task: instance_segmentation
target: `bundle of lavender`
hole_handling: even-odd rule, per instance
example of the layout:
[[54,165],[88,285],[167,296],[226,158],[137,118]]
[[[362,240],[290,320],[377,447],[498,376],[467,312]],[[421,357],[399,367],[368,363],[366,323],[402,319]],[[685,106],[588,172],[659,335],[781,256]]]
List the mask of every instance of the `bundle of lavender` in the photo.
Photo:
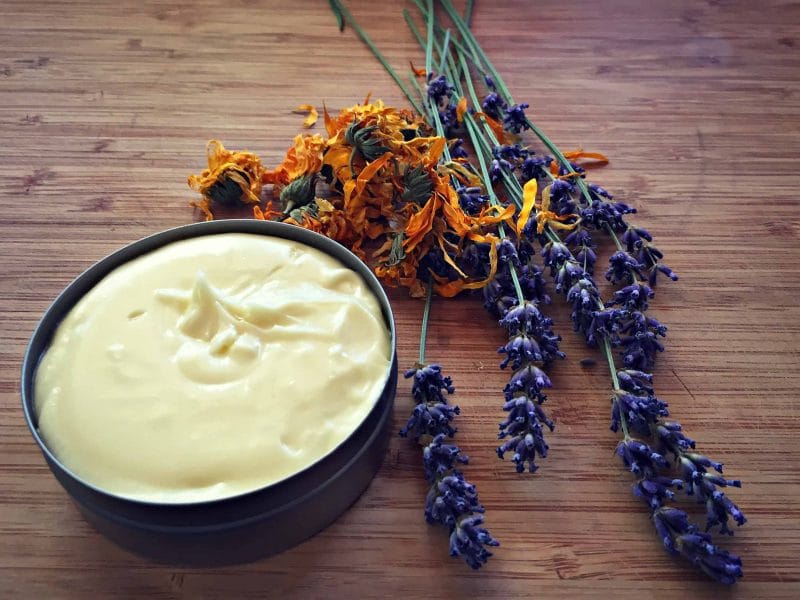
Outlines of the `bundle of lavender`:
[[[364,102],[333,117],[325,112],[326,139],[318,135],[298,136],[281,164],[270,172],[253,153],[228,151],[216,142],[209,147],[209,168],[189,183],[204,196],[197,205],[211,218],[214,204],[250,204],[257,218],[274,218],[318,231],[348,246],[372,266],[385,284],[407,286],[412,295],[425,298],[421,328],[419,361],[407,372],[416,404],[401,435],[422,446],[423,470],[429,485],[424,514],[429,522],[442,524],[450,533],[450,554],[463,557],[474,569],[484,564],[498,543],[483,526],[483,509],[460,467],[468,462],[457,446],[446,441],[457,433],[452,423],[460,408],[447,402],[455,387],[438,364],[425,361],[425,341],[434,293],[445,297],[480,289],[486,309],[508,335],[499,367],[511,373],[501,393],[504,418],[499,424],[498,458],[509,457],[517,472],[534,472],[549,450],[544,434],[556,427],[543,408],[551,382],[546,371],[551,362],[565,357],[546,311],[550,300],[545,279],[570,306],[573,327],[608,363],[611,386],[611,429],[622,434],[616,453],[635,479],[633,492],[646,503],[654,526],[668,552],[682,555],[720,583],[732,584],[742,576],[741,560],[712,543],[711,531],[732,535],[731,520],[741,526],[747,519],[721,489],[742,484],[722,477],[722,464],[700,454],[654,391],[652,370],[667,328],[646,312],[659,279],[678,280],[647,230],[627,220],[636,211],[587,179],[587,169],[608,162],[601,153],[560,150],[526,114],[529,104],[517,102],[469,29],[472,2],[461,15],[449,0],[415,0],[425,30],[424,35],[406,10],[403,17],[425,52],[425,69],[411,69],[408,82],[399,76],[339,0],[329,0],[341,29],[348,23],[373,52],[406,95],[414,112]],[[618,290],[604,301],[595,280],[598,236],[608,236],[616,248],[603,275]],[[702,530],[677,504],[686,495],[705,506],[706,522]],[[261,201],[263,185],[272,185],[272,199]],[[540,154],[523,137],[530,135],[544,148]],[[317,111],[305,105],[311,113],[305,125],[314,123]]]

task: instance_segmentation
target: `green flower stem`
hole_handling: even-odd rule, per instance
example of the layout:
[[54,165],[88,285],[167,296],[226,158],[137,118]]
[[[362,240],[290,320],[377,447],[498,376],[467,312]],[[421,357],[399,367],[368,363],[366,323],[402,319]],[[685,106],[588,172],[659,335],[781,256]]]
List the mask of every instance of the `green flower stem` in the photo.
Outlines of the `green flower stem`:
[[[607,360],[615,393],[619,388],[619,381],[617,375],[615,363],[609,340],[604,338],[602,349],[602,351]],[[630,439],[628,425],[626,416],[621,409],[619,412],[621,428],[626,441]],[[604,308],[601,302],[600,304],[600,310]]]
[[423,110],[403,81],[391,66],[366,33],[358,24],[354,19],[349,11],[340,0],[330,0],[330,5],[339,23],[345,22],[349,24],[362,40],[369,48],[388,73],[403,92],[411,104],[418,113],[422,114]]
[[473,0],[467,0],[465,10],[464,16],[464,20],[469,27],[471,21],[474,4]]
[[438,66],[438,72],[442,72],[445,68],[445,64],[449,49],[449,46],[451,38],[451,33],[449,28],[445,32],[445,36],[442,45],[442,50],[440,54],[440,62]]
[[425,354],[427,334],[428,325],[430,313],[430,310],[432,303],[433,281],[431,277],[428,281],[426,297],[421,324],[419,351],[419,362],[420,368],[425,365]]
[[[623,250],[623,247],[614,230],[606,223],[605,228],[607,233],[611,238],[614,242],[618,250]],[[633,279],[635,282],[636,278],[634,275]]]
[[[427,0],[428,16],[426,19],[427,39],[426,48],[426,59],[425,63],[426,67],[426,77],[430,76],[432,72],[433,66],[432,54],[433,50],[434,30],[433,26],[435,17],[433,13],[433,0]],[[443,54],[441,58],[445,58]]]

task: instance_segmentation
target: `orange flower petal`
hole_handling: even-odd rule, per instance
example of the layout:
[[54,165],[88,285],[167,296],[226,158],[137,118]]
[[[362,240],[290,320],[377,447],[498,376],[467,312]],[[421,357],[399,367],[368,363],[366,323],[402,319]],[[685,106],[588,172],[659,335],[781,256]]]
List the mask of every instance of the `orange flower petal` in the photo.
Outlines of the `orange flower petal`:
[[503,129],[502,125],[497,121],[492,118],[488,115],[482,112],[476,112],[475,116],[483,119],[490,127],[495,135],[495,136],[500,143],[504,143],[507,137],[506,133]]
[[[563,152],[564,157],[569,161],[573,163],[587,159],[592,162],[581,162],[581,166],[585,168],[590,168],[603,166],[609,163],[609,159],[604,154],[597,152],[586,152],[580,149]],[[559,163],[554,158],[550,165],[550,171],[553,176],[558,176],[563,179],[578,176],[580,175],[574,171],[562,176],[559,176]]]
[[467,101],[465,97],[461,97],[456,107],[456,118],[459,123],[463,122],[463,118],[467,111]]
[[438,245],[442,252],[442,255],[446,263],[450,265],[463,279],[468,277],[458,266],[453,260],[445,247],[443,238],[440,234],[437,238]]
[[586,165],[587,166],[601,166],[608,163],[609,159],[601,153],[597,152],[585,152],[581,149],[563,152],[565,157],[572,162],[583,159],[588,159],[594,161],[594,164]]
[[411,252],[422,240],[428,232],[432,230],[435,215],[442,203],[441,197],[437,194],[433,194],[420,211],[414,214],[409,220],[405,229],[406,239],[404,243],[404,248],[407,253]]
[[523,188],[523,205],[519,216],[517,220],[516,227],[517,236],[521,237],[524,229],[529,219],[531,213],[534,208],[538,186],[535,177],[526,183]]
[[419,69],[414,67],[413,62],[409,61],[409,64],[411,69],[415,76],[425,76],[426,74],[426,70],[422,68]]
[[326,131],[329,137],[333,137],[336,132],[336,128],[333,120],[327,110],[325,103],[323,101],[323,109],[324,123]]
[[317,122],[318,118],[318,113],[316,109],[313,105],[308,104],[299,105],[293,112],[296,113],[308,112],[309,113],[305,120],[304,119],[303,126],[306,128],[310,128]]

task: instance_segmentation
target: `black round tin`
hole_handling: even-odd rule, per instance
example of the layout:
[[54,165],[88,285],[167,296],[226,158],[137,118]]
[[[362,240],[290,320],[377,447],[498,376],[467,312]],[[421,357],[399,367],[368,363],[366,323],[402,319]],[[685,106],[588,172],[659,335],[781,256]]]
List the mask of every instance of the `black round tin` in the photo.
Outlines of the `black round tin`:
[[[318,532],[332,522],[354,502],[366,488],[382,462],[389,439],[388,431],[397,383],[397,365],[395,327],[391,307],[383,289],[368,267],[341,245],[319,234],[288,224],[247,219],[235,219],[192,224],[164,231],[137,241],[102,259],[69,284],[48,309],[32,335],[22,366],[21,397],[26,421],[50,469],[75,502],[87,520],[106,536],[129,550],[166,562],[191,565],[216,565],[246,562],[285,550]],[[207,502],[174,504],[137,501],[103,491],[76,476],[53,455],[39,435],[33,405],[33,385],[36,367],[61,321],[85,294],[116,267],[165,245],[185,239],[223,233],[250,233],[293,240],[327,253],[361,276],[379,301],[390,336],[392,359],[386,373],[386,384],[366,418],[348,438],[326,456],[302,471],[284,480],[242,495]]]

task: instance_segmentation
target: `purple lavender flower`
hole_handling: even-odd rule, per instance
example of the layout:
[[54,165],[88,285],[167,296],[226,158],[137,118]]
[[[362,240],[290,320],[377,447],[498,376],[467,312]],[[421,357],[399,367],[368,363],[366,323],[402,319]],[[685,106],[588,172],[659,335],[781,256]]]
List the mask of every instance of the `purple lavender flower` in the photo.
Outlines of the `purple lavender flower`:
[[577,280],[568,288],[561,284],[561,288],[565,293],[566,299],[572,307],[571,320],[575,331],[583,334],[588,344],[593,347],[597,345],[602,336],[601,330],[602,326],[602,319],[598,319],[599,314],[595,307],[601,305],[600,294],[593,279],[577,266],[581,274],[576,280],[575,274],[567,270],[565,276],[560,273],[556,275],[557,285],[557,291],[561,281]]
[[523,394],[529,397],[536,398],[539,402],[543,402],[546,398],[543,392],[544,389],[552,387],[551,381],[545,372],[535,365],[530,364],[515,371],[504,388],[504,393],[507,401],[511,400],[519,394]]
[[582,223],[591,228],[601,230],[608,226],[614,231],[618,233],[626,230],[628,226],[624,219],[624,215],[628,214],[635,213],[635,209],[622,202],[609,202],[599,197],[595,197],[589,206],[583,208],[580,212]]
[[433,79],[433,73],[428,73],[428,79],[427,92],[428,96],[434,103],[438,107],[440,111],[449,104],[455,88],[443,74]]
[[654,395],[637,395],[617,389],[614,393],[612,400],[612,416],[610,429],[615,432],[619,430],[623,417],[627,423],[629,428],[633,430],[643,437],[651,437],[651,427],[657,423],[662,416],[668,416],[667,404]]
[[651,244],[653,238],[649,232],[642,228],[636,228],[629,225],[621,237],[621,239],[626,245],[628,252],[635,255],[636,259],[648,273],[648,280],[650,285],[654,287],[657,283],[657,276],[660,272],[665,276],[673,281],[678,281],[678,276],[668,267],[659,263],[663,257],[663,253],[657,248]]
[[651,235],[646,229],[633,227],[634,226],[629,226],[621,236],[621,241],[626,244],[628,252],[632,252],[636,249],[641,247],[644,241],[650,242],[653,239]]
[[[587,187],[590,193],[590,196],[594,198],[600,198],[610,200],[614,197],[604,188],[598,185],[594,184],[588,184]],[[635,209],[632,211],[635,212]]]
[[743,576],[741,559],[737,556],[729,553],[712,544],[711,538],[708,534],[700,532],[697,527],[689,522],[688,516],[684,511],[671,507],[664,507],[655,511],[652,516],[654,524],[667,550],[674,555],[682,555],[704,571],[708,575],[718,582],[730,585]]
[[620,388],[631,393],[641,395],[652,395],[654,391],[652,384],[653,377],[652,374],[641,371],[630,369],[616,371]]
[[528,149],[517,144],[511,145],[500,145],[492,148],[493,157],[499,160],[503,160],[509,163],[514,164],[523,160],[529,155]]
[[551,210],[560,215],[572,214],[577,212],[577,208],[572,195],[575,189],[573,184],[566,180],[554,180],[550,187],[550,194]]
[[498,262],[507,269],[509,265],[517,269],[521,266],[519,255],[515,246],[511,240],[507,238],[503,238],[497,245]]
[[490,181],[495,184],[503,179],[503,173],[512,173],[514,169],[514,165],[503,159],[493,159],[489,168]]
[[398,434],[402,437],[410,437],[416,442],[423,436],[435,436],[441,434],[451,437],[458,431],[450,423],[460,412],[459,406],[450,406],[443,403],[431,404],[421,403],[416,405],[408,421]]
[[488,75],[484,75],[484,81],[487,87],[491,90],[496,91],[496,86],[494,81],[492,77],[487,74]]
[[496,120],[501,120],[508,106],[506,102],[495,92],[491,92],[485,96],[481,104],[484,113]]
[[460,472],[456,471],[454,473],[435,480],[426,497],[425,518],[428,523],[438,523],[450,528],[454,527],[459,516],[471,512],[484,512],[483,507],[477,503],[477,496],[474,486],[466,481]]
[[451,144],[449,149],[451,157],[455,159],[458,158],[468,158],[469,156],[464,146],[464,140],[461,138],[456,138]]
[[508,266],[513,266],[524,298],[543,304],[548,304],[551,300],[547,292],[542,270],[531,261],[533,250],[529,243],[522,239],[518,249],[507,239],[498,244],[498,258],[499,266],[494,278],[483,290],[486,309],[494,316],[498,318],[504,316],[506,312],[518,304],[514,281]]
[[437,363],[409,370],[405,374],[406,378],[413,377],[412,390],[412,395],[418,402],[404,427],[400,430],[399,435],[403,437],[409,437],[417,443],[423,436],[433,436],[444,435],[451,437],[458,431],[450,424],[454,417],[460,413],[459,407],[448,405],[443,391],[451,395],[454,391],[451,378],[442,376],[441,368]]
[[729,515],[739,525],[744,524],[747,520],[745,516],[733,502],[716,488],[721,487],[741,487],[741,482],[737,480],[729,480],[708,472],[709,467],[722,474],[722,464],[711,460],[703,455],[687,452],[683,452],[679,459],[681,467],[681,476],[686,485],[687,493],[696,496],[698,502],[706,505],[707,517],[706,532],[716,525],[720,526],[720,533],[727,534],[733,533],[728,524]]
[[459,203],[463,211],[469,215],[473,216],[478,215],[481,211],[488,203],[488,196],[481,193],[481,188],[477,187],[458,187],[457,191],[459,199]]
[[[420,280],[427,280],[432,272],[441,278],[451,281],[459,278],[460,276],[456,270],[445,260],[443,251],[437,247],[433,247],[426,253],[420,261],[417,270],[417,275]],[[455,260],[457,258],[452,254],[450,254],[451,259]]]
[[518,304],[516,293],[510,278],[507,282],[502,278],[496,278],[483,288],[484,302],[484,307],[493,317],[501,317],[510,309]]
[[515,134],[519,134],[522,130],[529,129],[527,122],[527,118],[524,111],[529,108],[529,104],[525,103],[520,103],[507,108],[503,117],[503,125],[504,129]]
[[453,103],[448,103],[438,111],[440,120],[443,128],[445,137],[449,139],[460,137],[463,133],[463,124],[458,121],[456,107]]
[[500,544],[484,529],[479,527],[483,522],[484,507],[480,504],[475,487],[467,481],[457,467],[460,464],[465,464],[469,461],[454,444],[444,444],[444,435],[438,435],[423,449],[423,464],[427,481],[431,484],[426,497],[425,516],[427,522],[441,524],[448,528],[451,534],[450,541],[451,556],[462,556],[471,567],[477,569],[492,555],[483,546],[496,546]]
[[634,487],[634,494],[648,503],[652,509],[662,506],[663,502],[674,498],[674,493],[670,488],[674,487],[681,489],[682,481],[660,475],[661,470],[669,467],[667,460],[646,444],[637,440],[628,439],[619,443],[617,453],[621,458],[626,467],[637,476],[637,481]]
[[510,336],[523,332],[535,331],[544,321],[546,327],[553,322],[543,316],[536,303],[526,302],[525,303],[510,310],[500,319],[499,324],[507,329]]
[[499,543],[485,528],[479,527],[485,522],[481,514],[461,518],[457,523],[450,536],[450,548],[451,556],[462,556],[470,567],[478,570],[493,554],[486,549],[486,546],[499,547]]
[[596,305],[596,299],[590,295],[591,288],[581,290],[582,295],[580,308],[577,302],[573,303],[573,322],[576,330],[583,333],[589,347],[599,347],[605,339],[610,340],[612,344],[615,344],[624,314],[621,310],[612,308],[601,310],[590,311],[586,306]]
[[646,279],[641,270],[644,265],[640,264],[638,260],[625,251],[616,251],[609,259],[609,268],[605,274],[606,279],[613,283],[626,283],[631,284],[635,282],[635,278],[642,279]]
[[608,304],[610,306],[621,306],[628,310],[635,311],[645,311],[648,307],[648,300],[654,296],[652,289],[643,283],[634,283],[615,292],[614,297]]
[[545,305],[550,303],[551,299],[547,291],[545,282],[542,270],[535,264],[529,261],[531,257],[527,255],[526,262],[519,268],[518,277],[524,297],[531,301],[535,301],[540,305]]
[[512,370],[517,370],[527,362],[537,361],[547,365],[556,358],[564,358],[565,354],[559,350],[558,343],[562,338],[547,330],[540,335],[539,339],[520,333],[510,339],[508,343],[498,349],[498,353],[506,354],[505,359],[499,364],[502,370],[511,365]]
[[481,278],[485,279],[489,273],[490,250],[491,246],[489,243],[481,242],[472,242],[465,245],[459,265],[465,272],[469,272],[476,278]]
[[423,449],[423,464],[426,480],[432,482],[455,469],[457,463],[464,464],[468,464],[468,458],[462,455],[459,447],[453,444],[444,443],[444,434],[439,434],[427,445]]
[[641,312],[629,313],[630,318],[619,329],[620,334],[614,344],[622,347],[621,356],[626,367],[638,370],[648,370],[652,368],[655,362],[656,355],[664,350],[664,346],[657,338],[666,336],[666,328],[655,319],[647,317]]
[[551,269],[551,275],[555,276],[557,271],[564,263],[572,258],[572,255],[569,249],[563,243],[550,241],[545,244],[542,249],[541,254],[543,257],[545,266]]
[[667,422],[661,421],[656,429],[656,435],[663,452],[671,452],[676,459],[686,451],[690,449],[694,449],[696,445],[695,441],[685,435],[682,430],[682,426],[676,422]]
[[541,253],[544,259],[544,265],[550,269],[550,273],[555,283],[556,292],[561,293],[566,295],[572,286],[580,280],[585,279],[589,282],[593,283],[582,267],[576,262],[567,246],[559,242],[547,242],[544,246]]
[[597,259],[596,248],[589,232],[586,229],[580,228],[567,235],[564,239],[564,244],[572,250],[577,263],[583,265],[584,270],[591,276],[593,273],[594,265]]
[[[496,449],[499,458],[503,459],[506,452],[513,452],[512,460],[515,464],[517,472],[524,472],[526,463],[530,472],[534,472],[539,468],[535,463],[537,453],[542,458],[546,457],[549,448],[544,439],[542,424],[546,425],[550,431],[554,430],[555,425],[546,415],[541,406],[543,397],[534,402],[528,395],[519,395],[508,399],[503,408],[508,414],[507,419],[499,424],[500,430],[499,439],[510,438]],[[549,380],[545,377],[549,385]]]
[[529,156],[523,161],[520,167],[520,179],[523,184],[532,179],[536,179],[545,176],[553,159],[549,156],[543,155],[545,156]]
[[442,391],[443,390],[450,394],[454,393],[455,389],[452,384],[452,379],[442,375],[442,369],[440,365],[436,364],[431,364],[426,366],[420,366],[406,371],[405,376],[407,379],[413,377],[412,388],[412,395],[417,402],[424,402],[447,403]]

